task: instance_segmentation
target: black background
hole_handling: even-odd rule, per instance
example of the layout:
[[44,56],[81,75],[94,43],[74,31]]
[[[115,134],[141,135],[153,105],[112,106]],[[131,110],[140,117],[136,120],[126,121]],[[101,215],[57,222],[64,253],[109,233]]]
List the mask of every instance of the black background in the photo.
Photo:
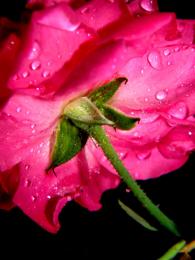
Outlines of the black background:
[[[57,235],[51,235],[42,229],[34,223],[17,208],[9,212],[0,211],[0,259],[4,253],[7,259],[19,258],[24,258],[28,259],[31,256],[38,259],[42,257],[52,259],[115,259],[156,260],[165,251],[179,240],[161,228],[159,232],[149,232],[136,223],[123,212],[119,207],[116,200],[119,198],[144,216],[148,216],[133,197],[131,193],[125,193],[125,184],[121,184],[119,188],[115,190],[105,192],[102,198],[103,207],[100,211],[91,213],[73,202],[69,203],[63,210],[60,216],[62,227]],[[163,211],[177,223],[184,238],[189,241],[195,238],[195,191],[194,187],[195,179],[194,173],[195,159],[195,155],[193,154],[187,164],[180,169],[158,179],[145,181],[140,183],[144,190]],[[165,0],[161,0],[159,3],[161,11],[172,11],[177,13],[177,17],[182,18],[195,18],[195,14],[191,1]],[[4,1],[0,3],[0,15],[6,15],[14,19],[18,19],[20,11],[25,1],[19,0],[7,0],[5,5]],[[195,259],[195,253],[191,253],[193,259]]]

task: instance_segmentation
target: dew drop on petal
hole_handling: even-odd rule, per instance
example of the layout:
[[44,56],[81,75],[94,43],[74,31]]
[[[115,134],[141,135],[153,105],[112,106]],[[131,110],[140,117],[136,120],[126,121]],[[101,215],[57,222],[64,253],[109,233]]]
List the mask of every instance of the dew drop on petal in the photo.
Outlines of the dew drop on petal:
[[20,79],[18,78],[20,78],[18,74],[17,74],[13,76],[13,80],[16,81]]
[[165,49],[163,52],[164,55],[166,56],[170,55],[170,50],[169,49]]
[[51,199],[51,196],[49,195],[47,195],[47,199]]
[[149,53],[147,58],[149,63],[152,68],[156,69],[160,69],[161,67],[161,61],[159,53],[155,51],[153,51]]
[[25,188],[26,187],[30,187],[31,185],[31,181],[28,179],[26,179],[24,183]]
[[178,46],[177,45],[174,49],[175,52],[179,52],[180,51],[180,47]]
[[151,155],[151,152],[149,151],[141,151],[143,152],[138,152],[136,155],[136,157],[140,160],[144,160],[148,159]]
[[120,152],[119,155],[120,160],[123,160],[127,157],[128,153],[126,152]]
[[41,49],[39,43],[36,41],[34,41],[31,52],[29,56],[29,59],[35,59],[40,55]]
[[81,14],[84,14],[89,12],[89,8],[88,7],[84,7],[81,11]]
[[49,77],[50,76],[50,72],[46,70],[42,72],[42,77],[45,78]]
[[140,69],[142,70],[140,72],[142,76],[144,73],[144,69]]
[[192,131],[188,131],[188,135],[191,136],[192,136]]
[[33,153],[34,151],[33,147],[32,149],[31,147],[30,152]]
[[140,7],[145,11],[150,12],[154,11],[154,9],[153,0],[141,0],[140,3]]
[[37,196],[33,196],[35,195],[31,196],[31,198],[32,202],[36,202],[37,200]]
[[168,113],[172,116],[179,119],[185,119],[188,115],[188,110],[187,105],[183,102],[179,102],[169,109]]
[[166,99],[167,95],[167,92],[164,90],[160,90],[162,91],[158,91],[155,96],[158,101],[162,101]]
[[67,196],[66,198],[68,202],[72,200],[71,196]]
[[30,64],[30,65],[31,70],[35,70],[33,71],[40,69],[41,65],[40,61],[36,60],[34,61]]
[[29,170],[30,166],[31,165],[26,164],[25,166],[25,170]]
[[22,108],[21,110],[21,107],[17,107],[16,110],[17,113],[21,112]]
[[28,71],[24,71],[22,74],[22,77],[25,78],[29,77],[29,75],[30,75]]
[[169,143],[171,144],[161,144],[159,148],[161,149],[159,149],[163,156],[167,158],[177,158],[177,159],[181,158],[186,155],[186,150],[180,146],[175,145],[174,143]]

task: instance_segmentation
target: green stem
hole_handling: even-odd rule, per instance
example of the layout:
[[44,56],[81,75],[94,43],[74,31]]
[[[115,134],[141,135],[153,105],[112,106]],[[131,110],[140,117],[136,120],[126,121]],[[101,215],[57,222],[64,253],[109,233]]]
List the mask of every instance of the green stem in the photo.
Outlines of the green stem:
[[159,260],[170,260],[174,258],[179,252],[180,254],[181,249],[185,246],[186,242],[185,240],[182,240],[180,241],[170,248],[163,256],[158,259]]
[[143,205],[150,213],[153,216],[159,221],[159,223],[165,227],[171,232],[177,236],[181,236],[180,235],[174,222],[165,215],[147,196],[137,183],[131,176],[128,171],[124,166],[114,149],[107,136],[103,128],[99,126],[95,125],[97,126],[92,126],[88,128],[88,132],[97,142],[102,149],[105,155],[111,163],[123,180],[128,186],[130,188],[134,195]]

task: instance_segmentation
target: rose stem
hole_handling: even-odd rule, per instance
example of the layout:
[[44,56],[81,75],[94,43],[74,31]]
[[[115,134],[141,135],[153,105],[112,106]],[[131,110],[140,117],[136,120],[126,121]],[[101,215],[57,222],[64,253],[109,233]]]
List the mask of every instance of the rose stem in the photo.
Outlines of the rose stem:
[[103,128],[99,126],[95,125],[90,127],[87,130],[90,135],[90,136],[94,138],[103,151],[105,155],[111,163],[123,180],[131,190],[136,198],[138,199],[149,212],[149,213],[159,221],[159,223],[171,232],[177,236],[181,236],[177,229],[176,224],[163,213],[151,200],[140,187],[137,183],[131,176],[128,171],[124,166],[114,149],[107,136]]

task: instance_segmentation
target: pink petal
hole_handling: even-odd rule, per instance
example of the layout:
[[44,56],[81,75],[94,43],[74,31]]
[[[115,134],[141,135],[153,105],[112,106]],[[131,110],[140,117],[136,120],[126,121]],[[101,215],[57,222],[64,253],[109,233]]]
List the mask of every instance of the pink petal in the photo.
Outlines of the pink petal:
[[127,1],[127,5],[129,9],[129,11],[133,14],[131,15],[138,16],[142,15],[141,16],[150,14],[158,11],[158,5],[157,0],[133,0],[131,1]]
[[[52,76],[67,62],[68,62],[83,43],[89,41],[91,38],[91,33],[89,36],[89,31],[83,26],[81,24],[73,10],[66,4],[62,4],[52,7],[42,11],[36,12],[33,14],[31,22],[24,38],[24,43],[22,48],[21,48],[14,74],[9,81],[9,88],[16,89],[29,88],[35,90],[42,82],[43,84],[39,89],[39,91],[35,91],[32,93],[39,95],[45,91],[44,81]],[[55,89],[55,85],[52,85],[51,88]]]
[[59,117],[62,108],[62,104],[60,102],[39,100],[29,96],[15,95],[10,98],[8,102],[4,108],[0,116],[0,126],[1,130],[0,139],[0,167],[2,171],[9,169],[16,164],[23,160],[26,156],[30,155],[32,151],[32,147],[35,143],[40,142],[41,144],[41,139],[51,134],[55,126],[57,118]]
[[55,175],[53,171],[48,172],[46,171],[49,161],[49,151],[50,149],[48,145],[50,139],[45,138],[35,145],[30,148],[34,150],[20,163],[20,182],[16,192],[13,198],[15,204],[22,209],[22,211],[48,231],[53,233],[57,232],[60,226],[58,220],[58,215],[65,204],[76,195],[80,186],[77,166],[75,158],[62,166],[55,170]]
[[[78,202],[83,206],[87,208],[92,211],[100,209],[101,207],[100,201],[102,193],[108,189],[112,189],[118,186],[120,179],[116,174],[109,171],[102,165],[101,166],[96,158],[96,152],[94,152],[94,144],[90,141],[89,141],[82,152],[78,156],[78,164],[80,171],[80,176],[82,188],[82,191],[80,195],[76,200]],[[97,151],[100,149],[96,147]]]
[[14,207],[14,202],[13,204],[12,199],[18,187],[20,175],[19,177],[19,168],[16,166],[11,169],[11,170],[4,172],[0,174],[0,208],[2,209],[9,210]]
[[1,84],[0,93],[0,97],[5,97],[8,95],[9,91],[7,88],[7,81],[13,68],[16,57],[20,44],[20,40],[15,34],[11,34],[4,40],[1,46],[0,53],[0,71],[1,69],[0,78],[0,86]]
[[194,31],[195,21],[193,20],[177,20],[177,23],[178,29],[180,33],[182,38],[182,42],[185,44],[193,44],[195,43],[194,41],[195,35]]
[[109,31],[111,30],[112,26],[116,27],[116,22],[120,22],[125,19],[126,20],[130,15],[128,11],[127,6],[124,2],[118,0],[114,1],[100,0],[93,0],[86,4],[82,7],[77,10],[76,9],[76,13],[79,18],[83,23],[89,27],[93,28],[95,31],[104,29],[109,26]]
[[195,50],[193,47],[180,45],[171,45],[158,48],[150,48],[146,54],[142,57],[138,57],[129,61],[120,71],[120,75],[128,78],[129,82],[120,89],[115,96],[113,100],[113,105],[122,104],[133,109],[164,109],[169,105],[173,104],[177,100],[178,102],[188,100],[188,96],[194,93],[194,80]]

